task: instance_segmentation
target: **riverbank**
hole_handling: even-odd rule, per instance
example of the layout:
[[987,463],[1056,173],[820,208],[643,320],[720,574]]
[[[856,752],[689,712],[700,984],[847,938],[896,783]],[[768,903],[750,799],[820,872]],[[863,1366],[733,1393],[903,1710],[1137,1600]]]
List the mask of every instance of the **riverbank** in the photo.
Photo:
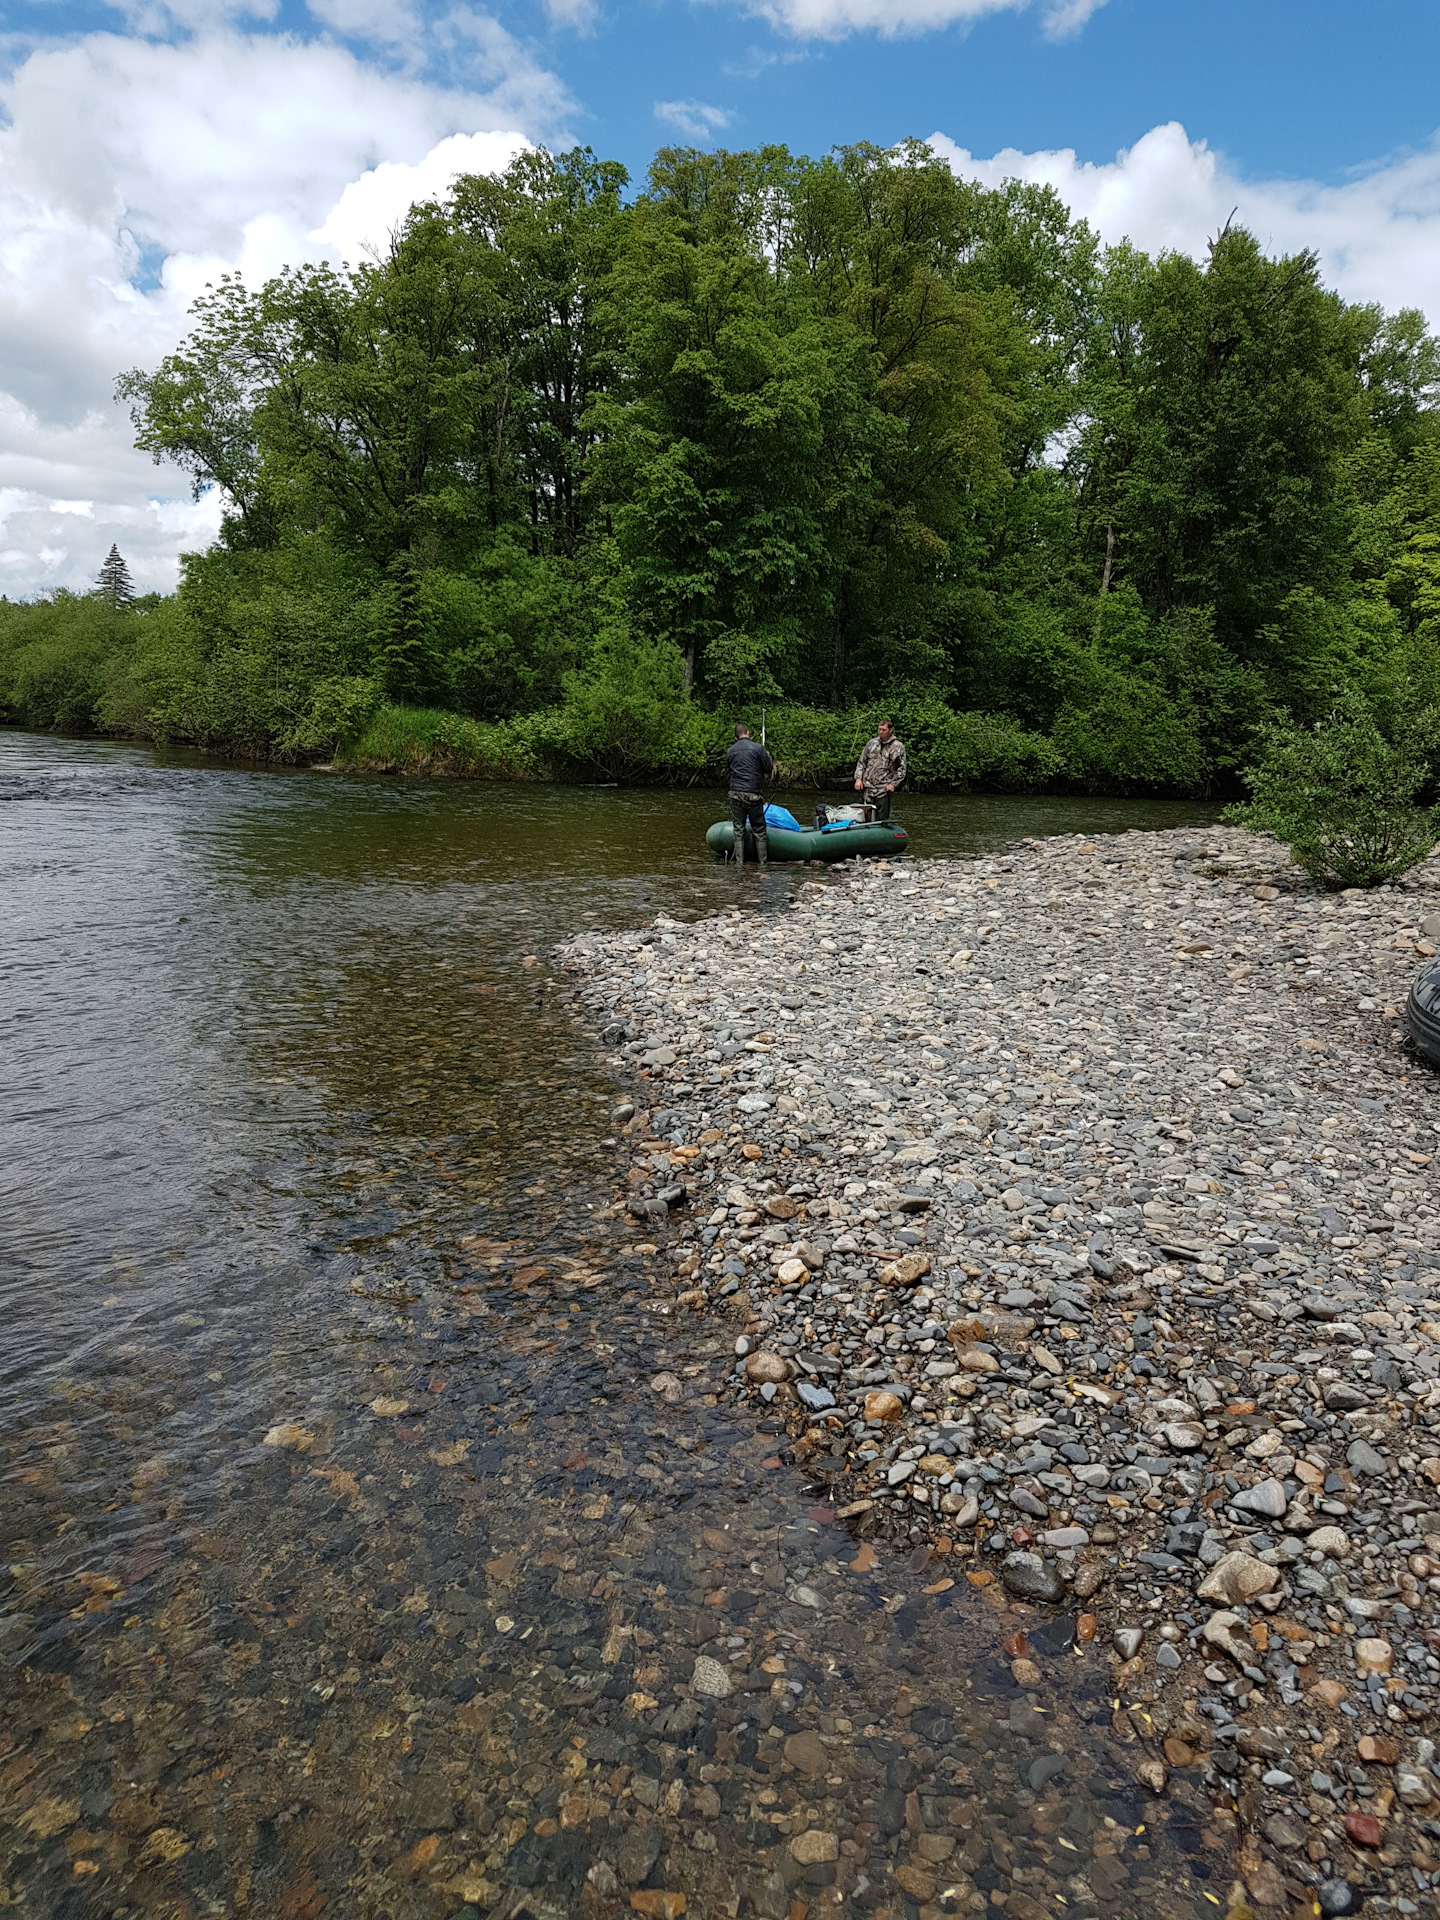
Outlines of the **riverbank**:
[[1398,888],[1335,898],[1307,891],[1271,842],[1208,826],[1194,831],[1031,842],[993,859],[875,865],[807,884],[737,873],[735,907],[696,924],[584,936],[561,947],[619,1067],[637,1075],[624,1210],[677,1284],[672,1311],[732,1318],[737,1358],[728,1392],[753,1405],[858,1539],[897,1539],[1013,1621],[1015,1676],[1043,1709],[1046,1675],[1022,1637],[1037,1606],[1073,1606],[1078,1653],[1109,1662],[1114,1738],[1153,1789],[1177,1769],[1200,1782],[1237,1833],[1248,1901],[1264,1910],[1302,1899],[1339,1914],[1375,1894],[1419,1912],[1440,1885],[1440,1785],[1430,1746],[1440,1669],[1440,1220],[1431,1204],[1440,1122],[1435,1079],[1405,1050],[1397,1014],[1440,905],[1435,862]]

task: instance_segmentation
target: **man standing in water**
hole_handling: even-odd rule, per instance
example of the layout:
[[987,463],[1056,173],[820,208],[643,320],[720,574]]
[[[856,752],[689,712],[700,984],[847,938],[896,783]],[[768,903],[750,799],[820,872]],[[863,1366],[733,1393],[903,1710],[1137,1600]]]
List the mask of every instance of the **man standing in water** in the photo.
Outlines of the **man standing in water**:
[[889,821],[892,797],[907,775],[905,746],[894,735],[889,719],[880,722],[877,734],[865,745],[856,768],[854,786],[875,809],[875,818],[880,821]]
[[736,724],[734,742],[727,751],[730,807],[734,834],[734,857],[739,863],[744,861],[744,831],[748,820],[754,834],[759,865],[766,866],[768,858],[768,842],[764,808],[763,784],[774,772],[773,760],[764,747],[754,742],[746,725]]

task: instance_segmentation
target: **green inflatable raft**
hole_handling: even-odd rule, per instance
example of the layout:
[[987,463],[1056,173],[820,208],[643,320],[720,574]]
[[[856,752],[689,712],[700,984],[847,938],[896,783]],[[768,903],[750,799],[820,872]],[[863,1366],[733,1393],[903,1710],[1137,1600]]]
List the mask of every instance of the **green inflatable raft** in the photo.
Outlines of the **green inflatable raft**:
[[[840,861],[860,856],[894,857],[904,852],[909,841],[905,830],[894,823],[870,822],[830,828],[824,831],[812,828],[795,831],[772,826],[767,831],[769,859],[779,862]],[[729,819],[713,824],[706,833],[707,847],[718,857],[733,857],[734,829]],[[753,836],[748,836],[747,857],[754,860]]]

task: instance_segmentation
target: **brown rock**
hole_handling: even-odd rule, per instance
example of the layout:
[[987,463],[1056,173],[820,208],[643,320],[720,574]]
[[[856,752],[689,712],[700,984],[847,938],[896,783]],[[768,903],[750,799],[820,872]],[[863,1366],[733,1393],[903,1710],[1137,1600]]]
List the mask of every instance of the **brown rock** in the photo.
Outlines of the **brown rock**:
[[900,1397],[888,1391],[872,1391],[866,1395],[864,1403],[864,1415],[867,1420],[877,1420],[888,1423],[898,1419],[904,1411],[904,1404]]
[[1361,1847],[1375,1849],[1380,1846],[1382,1835],[1379,1821],[1371,1814],[1356,1811],[1346,1815],[1344,1822],[1345,1833],[1352,1843]]
[[895,1868],[895,1878],[902,1890],[918,1901],[930,1901],[934,1896],[937,1884],[933,1875],[915,1866],[904,1865]]
[[656,1920],[677,1920],[686,1913],[687,1897],[684,1893],[654,1890],[640,1890],[631,1895],[631,1907],[636,1912]]
[[1172,1736],[1164,1741],[1163,1749],[1166,1761],[1174,1768],[1182,1768],[1193,1764],[1196,1756],[1193,1750],[1185,1741]]
[[1029,1689],[1040,1686],[1042,1680],[1041,1670],[1034,1662],[1026,1658],[1017,1658],[1010,1663],[1012,1676],[1020,1687]]
[[1136,1770],[1138,1779],[1153,1793],[1159,1795],[1164,1793],[1167,1781],[1165,1766],[1157,1760],[1148,1760],[1141,1763]]
[[[1103,1565],[1096,1563],[1085,1563],[1076,1568],[1073,1583],[1073,1591],[1077,1599],[1084,1600],[1091,1598],[1103,1583],[1106,1577],[1106,1571]],[[1091,1537],[1098,1538],[1098,1529]]]
[[1090,1863],[1089,1876],[1093,1891],[1100,1900],[1110,1901],[1117,1899],[1130,1877],[1122,1861],[1113,1854],[1097,1854]]
[[805,1730],[787,1738],[784,1744],[785,1759],[802,1772],[811,1776],[825,1775],[829,1767],[829,1758],[818,1734],[813,1730]]
[[778,1354],[763,1349],[747,1356],[745,1363],[746,1380],[759,1384],[769,1383],[780,1384],[789,1378],[789,1364]]
[[1388,1675],[1393,1661],[1393,1650],[1389,1642],[1380,1638],[1363,1638],[1356,1641],[1354,1652],[1357,1669],[1363,1674]]
[[930,1261],[924,1253],[913,1252],[882,1268],[878,1277],[883,1283],[894,1286],[911,1286],[930,1271]]
[[1357,1746],[1359,1756],[1365,1763],[1392,1766],[1398,1763],[1399,1753],[1394,1742],[1383,1736],[1367,1736],[1360,1737]]
[[1007,1899],[1004,1911],[1007,1920],[1052,1920],[1052,1912],[1037,1900],[1012,1887]]
[[1283,1876],[1273,1862],[1261,1859],[1258,1863],[1248,1868],[1244,1875],[1247,1890],[1257,1906],[1285,1910],[1289,1905]]
[[794,1859],[803,1866],[832,1862],[839,1858],[839,1842],[837,1834],[819,1829],[808,1829],[793,1837],[790,1843],[790,1851]]
[[1208,1645],[1218,1648],[1240,1665],[1250,1664],[1254,1658],[1254,1645],[1247,1640],[1240,1617],[1230,1610],[1220,1610],[1211,1615],[1201,1631]]
[[956,1843],[953,1836],[936,1833],[921,1832],[917,1837],[915,1842],[916,1850],[927,1863],[938,1864],[948,1858],[953,1851]]
[[1317,1681],[1309,1691],[1311,1696],[1318,1699],[1324,1704],[1330,1706],[1338,1706],[1345,1697],[1347,1690],[1341,1682],[1328,1678]]
[[1279,1570],[1243,1552],[1234,1551],[1227,1554],[1215,1565],[1197,1590],[1201,1597],[1231,1606],[1245,1603],[1254,1596],[1272,1591],[1280,1582]]
[[1266,1821],[1264,1832],[1271,1844],[1284,1851],[1291,1851],[1303,1846],[1307,1837],[1307,1829],[1302,1822],[1287,1814],[1276,1813]]
[[961,1367],[967,1371],[981,1373],[986,1373],[999,1370],[999,1363],[996,1357],[978,1347],[970,1346],[958,1350],[958,1356]]
[[795,1217],[800,1210],[798,1203],[792,1198],[782,1195],[775,1195],[767,1198],[763,1203],[764,1211],[773,1218],[781,1220],[788,1220]]

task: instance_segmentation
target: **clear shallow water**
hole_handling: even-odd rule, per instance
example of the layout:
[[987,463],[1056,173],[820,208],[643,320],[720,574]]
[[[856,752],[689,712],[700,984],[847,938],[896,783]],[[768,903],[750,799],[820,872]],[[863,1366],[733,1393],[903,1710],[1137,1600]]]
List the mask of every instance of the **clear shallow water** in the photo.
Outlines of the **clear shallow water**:
[[[621,1166],[605,1122],[614,1093],[543,958],[577,927],[745,902],[778,912],[793,880],[713,867],[702,850],[716,795],[440,786],[237,769],[115,746],[0,733],[0,1045],[5,1096],[0,1215],[0,1902],[35,1915],[533,1916],[632,1912],[631,1893],[684,1892],[690,1914],[980,1911],[1003,1892],[1008,1913],[1202,1913],[1227,1884],[1225,1837],[1204,1826],[1182,1774],[1162,1812],[1138,1795],[1133,1763],[1155,1743],[1147,1702],[1114,1708],[1108,1655],[1069,1648],[1070,1625],[999,1613],[986,1593],[849,1537],[824,1490],[716,1398],[734,1330],[671,1316],[664,1267],[605,1219]],[[919,799],[902,811],[919,853],[963,853],[1022,835],[1207,820],[1208,810],[1089,802]],[[1028,1696],[1011,1678],[1003,1638],[1026,1629],[1045,1681]],[[721,1662],[734,1687],[723,1700],[690,1692],[697,1654]],[[682,1376],[682,1398],[668,1405],[648,1385],[664,1369]]]

